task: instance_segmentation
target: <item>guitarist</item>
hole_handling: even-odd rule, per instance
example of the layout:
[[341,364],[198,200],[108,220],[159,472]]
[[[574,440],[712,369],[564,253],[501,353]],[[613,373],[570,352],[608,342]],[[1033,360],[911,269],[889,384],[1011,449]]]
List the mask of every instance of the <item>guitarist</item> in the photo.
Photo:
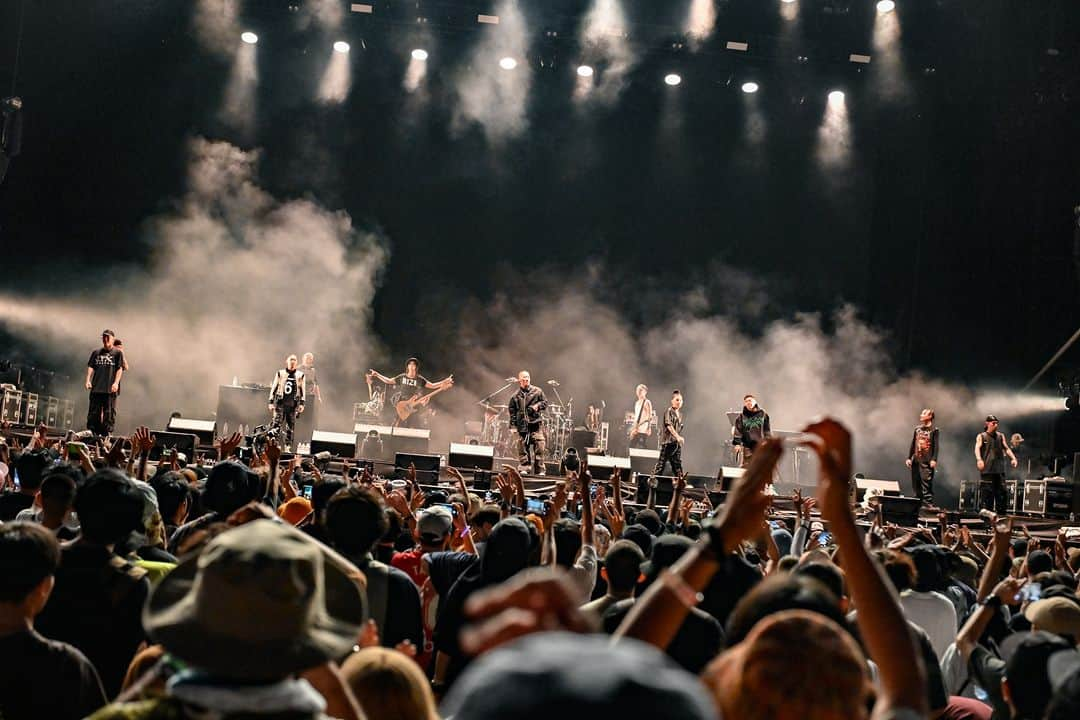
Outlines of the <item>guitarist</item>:
[[652,428],[656,421],[655,415],[651,401],[647,399],[648,387],[640,383],[636,388],[636,400],[634,408],[634,420],[628,434],[630,448],[646,448],[652,433]]
[[531,385],[531,377],[528,371],[522,370],[516,378],[520,389],[511,398],[508,405],[511,424],[517,431],[519,436],[519,453],[521,472],[531,471],[538,475],[545,475],[544,459],[546,443],[542,428],[542,413],[547,407],[545,395],[540,387]]
[[[418,373],[419,363],[417,358],[411,357],[406,361],[405,372],[392,377],[388,377],[373,369],[369,369],[368,376],[377,378],[385,384],[394,386],[399,389],[391,395],[390,405],[394,407],[398,402],[412,400],[420,396],[424,389],[443,389],[453,385],[452,375],[434,384]],[[416,427],[420,425],[421,413],[412,413],[408,418],[395,424],[405,427]],[[426,399],[421,402],[424,407],[428,404]]]

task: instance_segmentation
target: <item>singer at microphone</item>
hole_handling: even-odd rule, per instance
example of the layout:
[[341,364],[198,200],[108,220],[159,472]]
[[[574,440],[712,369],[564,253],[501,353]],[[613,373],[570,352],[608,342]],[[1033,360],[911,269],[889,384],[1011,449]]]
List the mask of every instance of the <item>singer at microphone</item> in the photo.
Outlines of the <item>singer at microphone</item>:
[[530,372],[522,370],[516,378],[519,388],[509,400],[508,409],[511,424],[517,432],[519,440],[518,445],[521,472],[532,472],[543,476],[545,468],[544,464],[546,448],[546,440],[542,427],[542,414],[547,408],[547,402],[541,387],[531,385]]

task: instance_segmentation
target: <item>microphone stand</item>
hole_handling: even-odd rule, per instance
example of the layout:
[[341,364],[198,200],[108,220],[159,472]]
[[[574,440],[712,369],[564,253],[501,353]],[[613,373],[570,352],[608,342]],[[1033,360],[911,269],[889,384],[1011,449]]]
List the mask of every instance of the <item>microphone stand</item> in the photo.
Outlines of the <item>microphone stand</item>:
[[508,382],[501,387],[495,391],[486,396],[477,402],[477,404],[482,405],[486,403],[497,395],[514,385],[516,381]]

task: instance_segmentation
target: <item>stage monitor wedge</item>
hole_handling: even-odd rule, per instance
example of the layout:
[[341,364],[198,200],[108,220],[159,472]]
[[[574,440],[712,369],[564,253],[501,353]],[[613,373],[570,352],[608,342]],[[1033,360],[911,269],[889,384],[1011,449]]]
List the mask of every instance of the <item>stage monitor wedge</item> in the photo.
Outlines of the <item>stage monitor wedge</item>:
[[215,437],[215,426],[216,424],[214,420],[202,420],[190,418],[175,417],[171,417],[168,422],[166,428],[169,431],[174,432],[195,434],[202,445],[207,446],[213,446]]
[[448,465],[463,471],[480,470],[492,471],[494,465],[494,458],[495,450],[494,446],[462,443],[450,443],[448,457]]
[[632,470],[639,474],[651,474],[654,470],[657,462],[660,456],[659,450],[632,448],[628,451]]
[[395,456],[396,475],[403,478],[411,465],[415,466],[417,473],[417,480],[422,484],[433,485],[438,483],[441,461],[440,455],[398,452]]
[[329,452],[333,455],[344,458],[355,458],[357,448],[357,436],[352,433],[344,433],[315,430],[312,434],[312,439],[309,452],[313,455],[325,451]]
[[631,469],[631,462],[629,457],[619,457],[603,455],[594,455],[590,454],[588,457],[588,464],[590,472],[593,478],[597,480],[608,480],[615,469]]

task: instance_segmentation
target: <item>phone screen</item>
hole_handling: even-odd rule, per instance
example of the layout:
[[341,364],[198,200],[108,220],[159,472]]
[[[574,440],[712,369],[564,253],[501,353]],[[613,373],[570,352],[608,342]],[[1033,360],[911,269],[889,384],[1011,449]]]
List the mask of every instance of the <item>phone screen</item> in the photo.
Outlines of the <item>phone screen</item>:
[[303,485],[303,497],[309,500],[311,499],[313,486],[311,485]]
[[546,510],[544,501],[536,498],[526,498],[525,509],[527,513],[543,514]]
[[832,541],[832,535],[827,531],[823,531],[818,537],[818,542],[820,546],[824,547],[829,545]]
[[453,517],[456,517],[456,509],[453,504],[445,503],[436,503],[432,506],[442,507],[446,509],[450,512]]

